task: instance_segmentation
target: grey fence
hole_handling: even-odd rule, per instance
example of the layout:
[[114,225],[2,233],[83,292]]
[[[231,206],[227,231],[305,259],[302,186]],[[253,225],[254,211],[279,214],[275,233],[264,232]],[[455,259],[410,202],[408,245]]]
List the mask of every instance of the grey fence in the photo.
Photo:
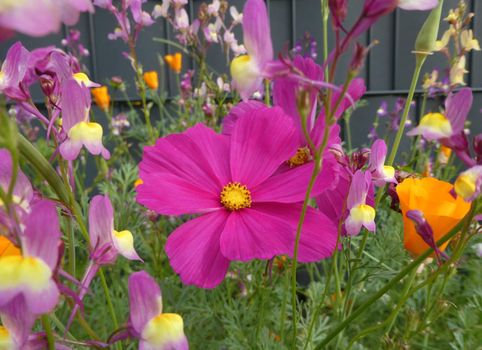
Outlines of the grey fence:
[[[369,54],[365,67],[361,74],[365,78],[368,89],[366,96],[367,106],[357,110],[352,118],[352,125],[355,146],[365,142],[378,107],[382,101],[387,101],[390,107],[396,98],[407,94],[414,66],[414,58],[411,52],[417,34],[427,16],[427,12],[407,11],[398,10],[379,21],[361,40],[368,43],[375,39],[380,42]],[[114,76],[120,76],[127,80],[130,86],[128,94],[132,99],[136,97],[133,87],[131,66],[121,53],[128,50],[122,40],[112,41],[106,37],[115,27],[115,21],[109,12],[97,8],[95,15],[84,14],[76,27],[82,32],[82,41],[91,54],[84,61],[94,81],[104,83]],[[270,16],[275,53],[289,47],[307,31],[317,40],[321,50],[322,36],[321,9],[319,0],[267,0]],[[172,31],[163,19],[159,19],[157,23],[142,32],[137,46],[139,58],[146,70],[159,69],[158,57],[175,50],[167,45],[152,41],[154,37],[173,39]],[[482,104],[482,57],[480,52],[471,51],[468,61],[468,68],[470,72],[466,77],[466,83],[474,89],[475,99],[471,117],[474,132],[482,132],[482,125],[480,111]],[[60,42],[67,31],[65,27],[62,33],[43,38],[29,38],[20,35],[11,40],[0,44],[0,57],[4,57],[7,49],[16,40],[21,40],[28,49],[49,45],[60,46]],[[208,53],[208,63],[219,72],[228,72],[228,67],[219,46],[213,46]],[[472,25],[475,36],[482,35],[482,1],[467,1],[470,11],[476,14]],[[433,68],[444,69],[447,65],[443,55],[437,53],[429,58],[424,68],[424,72],[430,72]],[[172,95],[176,94],[174,76],[166,69],[163,69],[161,83]],[[348,23],[352,23],[362,8],[364,0],[350,0]],[[202,1],[189,0],[189,13],[191,18],[195,17]],[[458,4],[458,0],[446,0],[444,4],[444,15]],[[245,0],[231,0],[229,5],[234,5],[241,10]],[[144,5],[148,12],[160,1],[150,1]],[[348,59],[340,64],[338,72],[342,75]],[[193,62],[186,59],[184,66],[188,68],[193,67]],[[441,28],[441,34],[448,26],[445,22]],[[421,97],[418,92],[415,99],[420,103]],[[122,98],[118,97],[115,102],[122,104]],[[41,102],[38,95],[33,94],[36,101]],[[419,117],[416,109],[413,114],[415,119]]]

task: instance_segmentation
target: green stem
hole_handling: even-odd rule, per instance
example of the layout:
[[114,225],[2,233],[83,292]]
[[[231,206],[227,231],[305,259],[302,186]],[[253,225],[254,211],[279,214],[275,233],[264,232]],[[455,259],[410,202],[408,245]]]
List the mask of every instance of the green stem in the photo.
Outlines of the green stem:
[[[402,270],[386,284],[374,294],[332,331],[324,339],[315,349],[318,350],[325,349],[327,344],[339,333],[343,330],[357,318],[369,307],[388,291],[397,285],[399,281],[405,277],[431,254],[433,253],[433,249],[429,248],[416,259]],[[473,203],[472,208],[465,218],[465,219],[458,223],[452,230],[439,240],[437,242],[437,247],[449,240],[457,234],[464,225],[466,223],[470,223],[475,215],[475,206]]]
[[[315,164],[310,181],[307,188],[299,221],[296,234],[295,245],[292,264],[292,278],[291,282],[292,296],[292,318],[293,330],[292,349],[296,349],[297,329],[298,318],[297,307],[297,298],[296,294],[297,288],[297,264],[299,245],[300,238],[301,234],[301,230],[303,225],[307,210],[309,201],[311,197],[311,192],[317,177],[321,169],[320,165],[321,161],[315,158]],[[326,130],[330,130],[327,127]]]
[[270,82],[267,80],[265,80],[265,103],[267,106],[271,106],[271,97],[270,86]]
[[[112,302],[110,295],[109,287],[108,287],[104,272],[102,268],[99,268],[99,274],[101,279],[101,283],[104,291],[105,296],[114,326],[116,330],[120,328],[118,322]],[[122,349],[122,345],[121,342],[118,342],[119,347]]]
[[391,152],[388,158],[387,165],[392,166],[394,162],[404,131],[408,115],[414,95],[422,67],[426,59],[427,55],[416,55],[416,63],[408,96],[406,102],[402,117],[400,123],[399,128],[395,137],[394,143],[392,147]]
[[43,327],[46,334],[47,341],[48,345],[48,350],[55,350],[55,342],[53,334],[52,329],[48,315],[45,314],[41,316],[41,322]]
[[[324,62],[327,62],[328,56],[328,32],[329,12],[328,1],[326,0],[321,0],[322,21],[323,25],[323,56]],[[325,67],[325,80],[328,81],[329,77],[329,69],[327,64]]]
[[350,124],[351,114],[349,113],[345,113],[344,118],[345,124],[345,128],[347,143],[348,151],[351,151],[352,149],[352,141]]

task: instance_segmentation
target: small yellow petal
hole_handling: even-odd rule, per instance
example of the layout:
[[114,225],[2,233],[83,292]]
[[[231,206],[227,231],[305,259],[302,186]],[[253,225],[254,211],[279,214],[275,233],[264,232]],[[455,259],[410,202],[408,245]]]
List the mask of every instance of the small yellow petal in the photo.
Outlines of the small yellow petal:
[[151,319],[146,325],[142,332],[142,338],[153,347],[162,349],[170,344],[174,344],[180,341],[184,338],[183,324],[183,320],[181,316],[177,314],[166,313],[164,314],[160,314]]

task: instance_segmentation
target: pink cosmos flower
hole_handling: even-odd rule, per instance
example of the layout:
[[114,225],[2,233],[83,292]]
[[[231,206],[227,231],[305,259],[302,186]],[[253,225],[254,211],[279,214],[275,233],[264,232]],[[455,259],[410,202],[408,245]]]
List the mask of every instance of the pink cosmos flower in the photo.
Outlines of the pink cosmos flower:
[[[244,262],[254,259],[270,259],[279,254],[293,255],[295,233],[307,184],[313,168],[312,162],[287,171],[279,171],[280,166],[293,156],[298,141],[297,132],[290,118],[279,107],[254,111],[238,119],[230,136],[217,134],[200,123],[181,134],[171,135],[158,140],[155,146],[145,148],[143,159],[140,165],[140,177],[144,183],[137,187],[137,200],[150,209],[166,215],[202,214],[177,228],[169,237],[166,244],[166,251],[173,269],[179,274],[183,282],[205,288],[214,288],[223,280],[231,261],[235,260]],[[336,226],[326,216],[310,208],[301,234],[300,261],[316,261],[331,255],[336,245]],[[331,178],[325,178],[314,187],[314,196],[330,184]]]
[[110,159],[110,152],[103,146],[102,142],[103,130],[100,124],[89,121],[89,114],[91,103],[90,90],[84,86],[82,86],[74,79],[70,79],[62,84],[62,128],[67,134],[67,138],[60,146],[60,152],[63,158],[67,160],[75,160],[78,156],[82,147],[85,146],[88,151],[95,156],[101,154],[105,159]]
[[0,6],[0,27],[8,28],[31,36],[42,36],[59,31],[62,23],[70,26],[77,23],[81,12],[95,12],[91,0],[36,0],[34,5],[28,1],[10,1],[4,6]]
[[374,182],[378,186],[383,186],[387,183],[397,183],[395,176],[395,169],[391,166],[386,166],[385,162],[387,151],[387,147],[384,140],[378,139],[373,144],[371,148],[368,170],[372,173],[372,178]]
[[366,203],[367,195],[371,185],[371,173],[368,171],[364,171],[358,170],[354,175],[351,183],[347,201],[347,209],[349,210],[349,214],[345,222],[345,226],[346,230],[349,235],[354,235],[358,234],[363,226],[370,231],[373,232],[377,229],[374,221],[375,217],[375,209]]
[[59,257],[59,247],[61,234],[56,210],[54,203],[46,200],[41,200],[32,205],[31,212],[23,222],[25,227],[22,236],[22,256],[8,256],[0,257],[0,309],[7,307],[17,296],[21,296],[25,299],[26,307],[30,312],[36,315],[47,313],[53,310],[58,301],[59,291],[56,283],[53,278],[54,271],[57,265]]
[[174,350],[186,350],[189,348],[187,339],[184,333],[183,319],[180,315],[172,313],[162,313],[162,298],[161,291],[158,285],[150,275],[144,271],[141,271],[130,274],[128,283],[130,311],[129,329],[133,336],[140,339],[139,349]]
[[243,30],[244,46],[248,54],[235,57],[231,63],[230,69],[233,80],[233,86],[240,94],[243,100],[247,100],[256,91],[260,88],[267,63],[273,59],[273,48],[268,14],[265,2],[262,0],[248,0],[245,4],[243,11]]

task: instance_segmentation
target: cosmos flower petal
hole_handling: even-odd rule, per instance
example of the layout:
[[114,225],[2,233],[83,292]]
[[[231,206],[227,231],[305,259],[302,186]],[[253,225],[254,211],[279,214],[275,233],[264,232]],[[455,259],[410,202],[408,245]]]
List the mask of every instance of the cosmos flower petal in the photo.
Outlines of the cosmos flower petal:
[[293,250],[294,234],[292,227],[285,222],[282,217],[271,216],[256,210],[256,205],[249,209],[243,209],[242,213],[232,212],[229,216],[221,236],[220,245],[222,254],[230,260],[236,260],[245,262],[254,259],[270,259],[277,255],[287,254]]
[[[314,262],[331,256],[335,248],[337,239],[337,227],[330,218],[313,208],[308,208],[300,238],[300,242],[298,254],[298,261],[303,262]],[[294,204],[262,203],[256,203],[256,210],[270,216],[281,218],[290,224],[295,234],[302,208],[302,204],[298,203]],[[293,255],[293,249],[285,254],[292,257]]]
[[226,135],[231,135],[234,128],[234,126],[239,118],[245,115],[247,115],[257,110],[269,108],[261,102],[254,100],[249,101],[243,101],[233,107],[229,112],[227,116],[223,118],[222,127],[222,133]]
[[179,274],[184,284],[190,285],[194,285],[201,288],[213,288],[220,284],[224,278],[229,266],[229,260],[221,254],[220,243],[220,238],[229,214],[226,210],[217,210],[217,211],[203,215],[187,222],[176,229],[168,238],[165,248],[167,254],[171,265],[175,272]]
[[[208,131],[206,127],[197,125],[182,134],[172,134],[156,141],[156,145],[144,148],[143,158],[140,164],[140,178],[143,179],[145,175],[167,173],[180,178],[188,182],[202,191],[210,192],[217,197],[221,188],[225,185],[224,175],[227,171],[229,163],[228,156],[228,144],[229,140],[223,135],[213,135],[214,131]],[[211,159],[204,156],[205,150],[200,146],[209,144],[210,149],[208,151],[212,154],[223,155],[223,159]],[[206,138],[204,141],[196,140],[196,138]],[[219,172],[220,178],[215,175]],[[224,161],[226,165],[220,163]]]
[[[230,160],[232,177],[233,181],[239,182],[245,185],[249,188],[253,188],[262,182],[275,172],[278,167],[295,153],[297,141],[297,134],[290,118],[285,114],[281,108],[275,107],[270,109],[256,111],[238,120],[231,136],[231,149]],[[266,136],[266,130],[269,130],[269,137]]]
[[[293,120],[300,133],[300,137],[304,138],[302,132],[300,117],[297,105],[297,96],[301,88],[306,89],[309,93],[309,101],[312,111],[308,117],[307,124],[307,129],[310,131],[313,127],[315,114],[314,116],[313,112],[316,112],[318,89],[307,86],[303,86],[302,83],[296,81],[286,76],[279,76],[274,79],[273,84],[273,99],[274,105],[281,107]],[[293,60],[293,66],[297,68],[307,78],[314,81],[323,81],[323,69],[310,58],[305,58],[298,54]]]
[[140,334],[148,321],[162,312],[162,297],[160,287],[152,277],[146,271],[141,271],[130,274],[128,282],[130,313],[130,321],[135,330]]
[[202,150],[202,154],[198,154],[197,157],[203,157],[203,162],[210,166],[210,173],[213,173],[219,181],[219,184],[224,185],[230,181],[231,175],[229,164],[226,160],[229,158],[229,139],[223,135],[219,135],[202,123],[198,123],[198,124],[189,129],[185,133],[198,148]]
[[222,207],[219,198],[221,187],[218,194],[214,194],[193,184],[187,179],[166,173],[153,173],[142,177],[143,183],[136,188],[137,192],[137,201],[152,210],[165,215],[176,215],[200,213]]

